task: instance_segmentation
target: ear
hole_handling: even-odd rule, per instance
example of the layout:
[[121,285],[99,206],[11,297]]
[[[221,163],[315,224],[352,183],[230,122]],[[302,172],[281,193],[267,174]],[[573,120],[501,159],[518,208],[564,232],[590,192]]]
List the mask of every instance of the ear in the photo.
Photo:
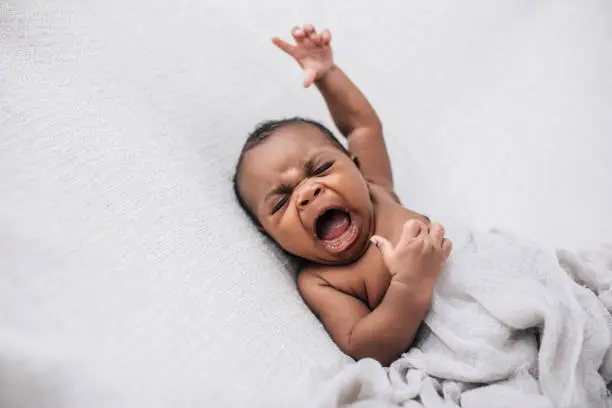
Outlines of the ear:
[[352,160],[356,166],[357,168],[361,170],[360,165],[360,164],[359,160],[357,156],[353,155],[351,159],[352,159]]

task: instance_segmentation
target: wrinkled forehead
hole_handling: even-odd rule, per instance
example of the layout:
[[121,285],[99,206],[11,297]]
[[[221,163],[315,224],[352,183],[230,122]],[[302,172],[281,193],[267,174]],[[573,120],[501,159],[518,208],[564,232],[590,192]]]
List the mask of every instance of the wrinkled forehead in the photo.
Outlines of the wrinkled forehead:
[[251,204],[262,197],[268,190],[281,181],[284,176],[290,177],[292,171],[299,171],[307,160],[316,155],[328,152],[332,153],[339,151],[338,147],[320,130],[314,126],[307,124],[297,124],[284,127],[275,132],[245,154],[239,176],[241,192],[247,202]]

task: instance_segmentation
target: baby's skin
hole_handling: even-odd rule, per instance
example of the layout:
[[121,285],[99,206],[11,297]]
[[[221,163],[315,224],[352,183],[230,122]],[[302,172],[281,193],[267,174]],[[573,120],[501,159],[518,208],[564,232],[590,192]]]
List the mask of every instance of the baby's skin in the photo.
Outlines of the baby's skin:
[[315,85],[323,96],[336,126],[348,141],[348,152],[336,143],[318,126],[302,121],[289,121],[271,129],[257,142],[244,149],[236,173],[236,192],[260,229],[287,251],[307,261],[298,276],[298,287],[304,300],[342,351],[356,359],[371,357],[387,365],[409,348],[422,321],[430,306],[434,286],[450,254],[452,245],[441,225],[403,206],[395,193],[390,161],[383,136],[381,122],[366,98],[334,62],[330,45],[331,35],[327,29],[318,33],[312,25],[292,29],[293,45],[274,37],[275,45],[298,62],[304,72],[304,87]]

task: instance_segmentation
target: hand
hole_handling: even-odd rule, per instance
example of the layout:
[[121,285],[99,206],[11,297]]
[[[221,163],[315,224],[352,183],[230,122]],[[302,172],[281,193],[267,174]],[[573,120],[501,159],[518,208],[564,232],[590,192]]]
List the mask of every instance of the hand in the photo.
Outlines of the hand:
[[330,46],[331,34],[328,30],[324,30],[318,35],[315,29],[312,25],[308,24],[302,28],[298,27],[293,28],[292,35],[295,41],[296,45],[292,45],[284,41],[277,37],[272,38],[273,43],[287,54],[293,57],[304,70],[304,87],[308,87],[313,84],[316,80],[321,78],[334,66],[332,51]]
[[430,284],[432,288],[439,276],[451,252],[452,242],[444,237],[444,229],[439,223],[432,223],[429,228],[422,222],[417,220],[410,220],[404,224],[402,234],[398,243],[395,247],[386,239],[380,236],[373,236],[371,240],[381,252],[384,261],[392,276],[392,282],[395,281],[411,285]]

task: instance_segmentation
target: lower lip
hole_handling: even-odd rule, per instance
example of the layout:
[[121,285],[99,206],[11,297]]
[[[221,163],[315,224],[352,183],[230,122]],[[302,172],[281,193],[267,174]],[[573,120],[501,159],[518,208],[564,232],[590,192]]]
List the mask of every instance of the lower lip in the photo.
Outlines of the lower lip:
[[340,236],[332,240],[322,240],[323,245],[327,251],[334,253],[339,253],[346,250],[348,247],[354,243],[358,235],[358,228],[356,224],[352,220],[349,228]]

